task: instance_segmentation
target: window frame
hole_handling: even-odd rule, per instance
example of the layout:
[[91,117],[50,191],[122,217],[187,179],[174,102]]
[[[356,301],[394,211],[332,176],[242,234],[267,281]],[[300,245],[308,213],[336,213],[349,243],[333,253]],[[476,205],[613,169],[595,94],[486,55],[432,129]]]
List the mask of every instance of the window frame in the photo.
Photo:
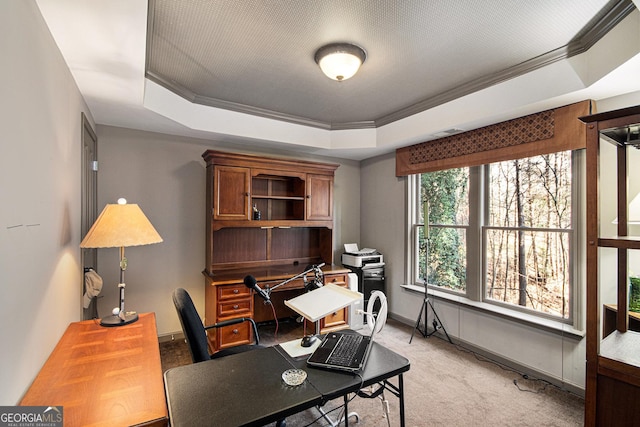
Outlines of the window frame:
[[[586,258],[583,246],[586,220],[585,206],[586,186],[585,163],[584,149],[572,151],[571,159],[572,169],[572,229],[561,231],[569,233],[570,254],[569,275],[569,310],[568,317],[564,318],[513,304],[505,303],[485,297],[487,263],[485,248],[487,230],[497,228],[486,224],[489,208],[488,178],[490,164],[469,167],[469,224],[464,226],[436,225],[440,227],[466,228],[467,258],[466,292],[447,289],[432,285],[427,286],[428,292],[444,299],[533,323],[548,326],[581,335],[584,328],[583,321],[584,314],[583,301],[584,286],[579,286],[583,281]],[[420,174],[411,174],[407,180],[407,259],[404,286],[412,290],[425,292],[425,288],[422,278],[418,277],[419,261],[419,229],[424,226],[420,217]],[[555,231],[555,229],[541,229],[547,231]]]

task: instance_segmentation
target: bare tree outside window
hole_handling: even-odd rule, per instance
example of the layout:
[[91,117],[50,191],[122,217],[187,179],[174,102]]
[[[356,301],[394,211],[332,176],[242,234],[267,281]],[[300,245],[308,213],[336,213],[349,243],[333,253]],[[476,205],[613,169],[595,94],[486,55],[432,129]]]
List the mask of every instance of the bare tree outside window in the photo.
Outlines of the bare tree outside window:
[[[483,185],[470,185],[470,167],[420,174],[418,221],[415,228],[417,282],[423,283],[426,276],[429,286],[465,295],[469,288],[475,289],[471,293],[486,302],[501,304],[555,318],[571,320],[571,245],[573,240],[572,207],[573,178],[572,173],[572,152],[568,151],[494,163],[483,167],[484,173],[474,175]],[[469,213],[472,202],[478,206],[473,212],[483,212],[482,217],[472,222],[480,227],[480,242],[468,248],[468,232],[477,232],[470,229]],[[482,271],[467,272],[467,252],[474,256],[482,254]],[[470,188],[486,188],[484,194],[470,193]],[[428,205],[428,228],[424,227],[425,211]],[[474,291],[482,286],[481,296]],[[426,229],[429,237],[427,246]]]
[[569,304],[570,292],[570,258],[569,254],[572,230],[571,211],[572,179],[571,152],[562,152],[491,164],[489,170],[489,212],[488,225],[484,227],[486,274],[485,298],[519,306],[566,319],[570,314]]

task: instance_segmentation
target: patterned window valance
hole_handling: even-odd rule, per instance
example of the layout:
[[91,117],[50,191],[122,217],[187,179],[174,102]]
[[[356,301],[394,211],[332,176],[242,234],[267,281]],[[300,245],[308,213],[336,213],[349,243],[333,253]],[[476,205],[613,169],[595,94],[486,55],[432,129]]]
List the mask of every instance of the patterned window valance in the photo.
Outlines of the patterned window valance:
[[586,144],[586,133],[584,124],[579,121],[578,117],[591,114],[592,102],[588,100],[578,103],[518,118],[466,132],[402,148],[396,151],[396,175],[400,176],[466,166],[474,166],[498,161],[509,160],[567,150],[584,148]]

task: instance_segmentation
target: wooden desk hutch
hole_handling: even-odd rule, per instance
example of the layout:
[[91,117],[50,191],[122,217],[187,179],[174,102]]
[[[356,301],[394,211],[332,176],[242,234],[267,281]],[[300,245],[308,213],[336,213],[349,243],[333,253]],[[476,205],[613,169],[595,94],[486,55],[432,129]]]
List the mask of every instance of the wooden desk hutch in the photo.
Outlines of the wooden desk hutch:
[[[203,272],[205,279],[205,323],[211,324],[228,319],[251,316],[258,322],[272,320],[273,312],[253,291],[244,286],[243,280],[246,275],[253,275],[261,288],[269,288],[304,271],[307,265],[325,263],[323,269],[325,282],[346,286],[348,270],[333,265],[333,195],[334,173],[338,165],[297,160],[281,159],[209,150],[202,155],[206,163],[206,266]],[[245,323],[209,332],[209,342],[213,351],[253,341],[251,328]],[[303,280],[299,278],[273,291],[272,299],[278,318],[296,315],[282,302],[303,292]],[[348,308],[324,318],[320,325],[322,332],[348,327]]]

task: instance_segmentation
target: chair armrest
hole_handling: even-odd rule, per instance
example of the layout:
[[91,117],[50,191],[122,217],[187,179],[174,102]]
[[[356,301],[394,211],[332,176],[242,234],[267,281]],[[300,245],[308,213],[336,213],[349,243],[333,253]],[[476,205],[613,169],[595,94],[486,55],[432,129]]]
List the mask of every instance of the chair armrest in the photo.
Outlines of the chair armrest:
[[223,321],[217,323],[209,326],[205,326],[205,330],[214,328],[218,328],[227,326],[242,323],[246,321],[251,323],[254,334],[255,340],[257,346],[259,343],[259,337],[256,323],[252,318],[248,318],[242,317],[244,318],[236,318]]

